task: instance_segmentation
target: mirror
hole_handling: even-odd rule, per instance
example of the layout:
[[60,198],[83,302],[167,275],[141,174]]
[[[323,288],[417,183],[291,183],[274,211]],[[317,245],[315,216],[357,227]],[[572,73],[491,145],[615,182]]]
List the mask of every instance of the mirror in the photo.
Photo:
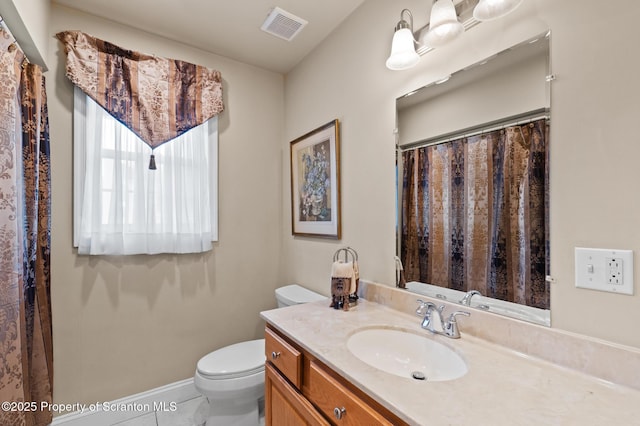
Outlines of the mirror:
[[[549,268],[548,237],[548,136],[550,105],[549,32],[510,48],[397,99],[398,201],[397,253],[404,263],[408,290],[468,306],[549,326],[550,322],[548,275]],[[476,220],[480,196],[477,191],[487,193],[488,207],[481,220]],[[481,294],[465,298],[469,290],[479,290]],[[476,184],[483,172],[485,186]],[[517,248],[511,249],[509,239],[515,241]]]

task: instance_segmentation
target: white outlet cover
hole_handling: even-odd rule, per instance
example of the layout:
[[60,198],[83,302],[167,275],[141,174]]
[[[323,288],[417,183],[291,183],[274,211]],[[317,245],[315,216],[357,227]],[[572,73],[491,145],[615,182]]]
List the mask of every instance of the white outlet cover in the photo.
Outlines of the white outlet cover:
[[[633,295],[634,291],[633,276],[633,250],[627,250],[603,249],[581,248],[575,247],[575,287],[609,292],[622,294]],[[607,266],[610,259],[618,259],[622,265],[622,282],[615,284],[609,282],[607,275],[608,270]]]

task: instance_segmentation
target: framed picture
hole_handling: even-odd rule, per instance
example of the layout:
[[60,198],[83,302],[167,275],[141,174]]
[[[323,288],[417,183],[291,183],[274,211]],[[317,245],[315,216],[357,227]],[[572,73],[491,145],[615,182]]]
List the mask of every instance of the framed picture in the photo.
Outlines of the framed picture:
[[340,181],[339,158],[340,149],[339,138],[339,121],[336,119],[298,138],[290,143],[292,218],[292,234],[300,236],[314,236],[337,239],[341,238],[340,207]]

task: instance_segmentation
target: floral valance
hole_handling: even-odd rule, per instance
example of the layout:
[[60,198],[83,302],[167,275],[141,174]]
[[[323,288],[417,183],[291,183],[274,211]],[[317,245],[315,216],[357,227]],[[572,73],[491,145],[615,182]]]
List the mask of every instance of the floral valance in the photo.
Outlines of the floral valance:
[[113,116],[139,136],[143,141],[153,148],[171,140],[192,128],[201,124],[223,111],[221,72],[179,60],[163,58],[124,49],[106,41],[101,40],[79,31],[62,31],[55,36],[64,44],[67,56],[66,75],[72,82]]

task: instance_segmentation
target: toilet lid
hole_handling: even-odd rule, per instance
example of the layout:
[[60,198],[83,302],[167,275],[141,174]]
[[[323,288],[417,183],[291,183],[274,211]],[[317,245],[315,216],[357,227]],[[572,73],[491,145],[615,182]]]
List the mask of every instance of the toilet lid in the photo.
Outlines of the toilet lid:
[[280,298],[285,304],[290,305],[312,302],[326,299],[327,297],[307,289],[296,284],[293,284],[282,287],[280,287],[275,290],[276,298]]
[[227,346],[212,352],[200,359],[197,364],[197,370],[202,375],[212,379],[225,379],[242,377],[257,373],[264,370],[265,358],[265,342],[263,338],[257,340],[247,341]]

